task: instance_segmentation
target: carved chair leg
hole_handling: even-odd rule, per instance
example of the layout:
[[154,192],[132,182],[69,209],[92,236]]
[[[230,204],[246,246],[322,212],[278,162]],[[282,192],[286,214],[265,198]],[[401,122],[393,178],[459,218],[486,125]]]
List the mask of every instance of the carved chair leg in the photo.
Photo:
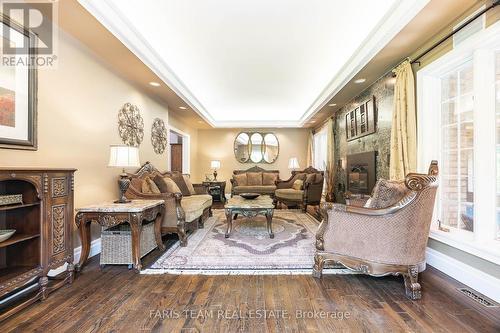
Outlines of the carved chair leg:
[[275,196],[273,199],[273,202],[274,208],[277,208],[278,201]]
[[303,212],[306,213],[307,211],[307,207],[308,205],[307,204],[303,204]]
[[315,254],[314,260],[314,264],[312,274],[313,277],[317,278],[321,278],[324,265],[324,258],[323,256],[319,254]]
[[187,246],[187,235],[185,229],[184,223],[181,224],[180,225],[179,223],[177,232],[180,242],[180,246],[184,247]]
[[406,296],[411,299],[413,300],[417,300],[421,298],[421,287],[419,283],[418,282],[418,266],[412,265],[411,264],[408,268],[408,272],[404,274],[403,275],[404,279]]
[[209,217],[212,217],[213,216],[212,207],[209,207]]
[[199,229],[203,229],[204,227],[204,217],[202,213],[202,217],[201,215],[198,221],[198,227]]

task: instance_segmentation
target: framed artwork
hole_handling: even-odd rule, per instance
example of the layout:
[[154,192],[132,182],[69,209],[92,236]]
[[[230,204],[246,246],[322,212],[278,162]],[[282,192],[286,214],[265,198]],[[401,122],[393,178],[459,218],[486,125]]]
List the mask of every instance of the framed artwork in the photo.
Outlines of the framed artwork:
[[346,135],[347,141],[351,141],[376,132],[376,110],[375,97],[373,96],[372,98],[363,102],[357,107],[351,111],[346,114]]
[[[26,66],[22,65],[10,66],[0,64],[0,148],[35,150],[37,149],[37,70],[36,65]],[[28,46],[29,57],[34,60],[36,56],[36,36],[8,18],[7,16],[0,16],[1,23],[0,34],[2,39],[0,43],[0,53],[4,55],[3,47],[7,42],[11,45],[19,45]]]

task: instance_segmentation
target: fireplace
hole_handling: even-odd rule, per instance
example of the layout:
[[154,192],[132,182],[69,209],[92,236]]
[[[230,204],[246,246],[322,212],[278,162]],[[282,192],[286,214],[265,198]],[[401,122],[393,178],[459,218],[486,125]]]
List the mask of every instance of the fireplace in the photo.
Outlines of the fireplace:
[[375,151],[370,152],[348,155],[347,158],[346,174],[347,178],[347,190],[352,193],[357,194],[371,194],[371,193],[376,181],[376,160],[377,152]]

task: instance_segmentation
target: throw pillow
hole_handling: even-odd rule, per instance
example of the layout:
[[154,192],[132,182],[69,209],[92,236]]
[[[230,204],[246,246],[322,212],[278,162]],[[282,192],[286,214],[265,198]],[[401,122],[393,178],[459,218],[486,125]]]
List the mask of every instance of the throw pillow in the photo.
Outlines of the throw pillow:
[[311,174],[307,174],[306,177],[305,181],[306,183],[310,183],[312,184],[316,182],[316,174],[314,173],[309,173]]
[[240,174],[235,174],[234,173],[233,178],[235,181],[237,186],[247,186],[247,175],[246,173],[242,173]]
[[250,186],[258,186],[262,185],[262,172],[248,172],[247,175],[247,184]]
[[179,188],[183,196],[190,196],[191,194],[185,181],[183,175],[179,172],[174,172],[170,177],[177,185]]
[[150,186],[148,182],[149,179],[151,178],[147,177],[143,179],[141,185],[141,193],[151,194],[152,192]]
[[184,182],[185,182],[188,189],[191,195],[195,195],[196,193],[196,192],[192,183],[189,176],[187,175],[183,175]]
[[160,194],[161,192],[160,190],[153,180],[149,177],[147,178],[147,182],[149,186],[151,193],[156,194]]
[[298,179],[296,180],[295,180],[292,186],[293,189],[296,190],[302,190],[303,188],[304,181],[299,179]]
[[167,177],[163,177],[159,175],[156,175],[154,179],[154,183],[156,184],[158,188],[161,193],[180,193],[181,191],[177,185],[171,178]]
[[405,185],[404,181],[391,181],[383,179],[377,180],[377,182],[373,190],[371,198],[366,204],[369,208],[380,209],[389,207],[395,204],[403,198],[407,193],[408,195],[409,189]]
[[275,182],[277,178],[277,174],[273,172],[263,172],[262,175],[262,184],[265,185],[275,185]]

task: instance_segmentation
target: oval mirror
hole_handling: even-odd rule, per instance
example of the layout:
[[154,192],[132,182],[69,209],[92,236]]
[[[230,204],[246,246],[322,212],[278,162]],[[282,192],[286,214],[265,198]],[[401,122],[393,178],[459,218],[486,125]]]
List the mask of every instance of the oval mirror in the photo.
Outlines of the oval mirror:
[[241,132],[236,138],[234,142],[234,153],[236,158],[240,163],[244,163],[249,161],[250,155],[250,139],[249,134]]
[[250,138],[251,146],[250,160],[255,163],[259,163],[262,161],[263,157],[263,136],[259,133],[253,133]]
[[265,162],[268,163],[274,163],[276,160],[278,156],[279,152],[279,145],[277,137],[272,133],[269,133],[264,135],[264,152],[263,157]]

